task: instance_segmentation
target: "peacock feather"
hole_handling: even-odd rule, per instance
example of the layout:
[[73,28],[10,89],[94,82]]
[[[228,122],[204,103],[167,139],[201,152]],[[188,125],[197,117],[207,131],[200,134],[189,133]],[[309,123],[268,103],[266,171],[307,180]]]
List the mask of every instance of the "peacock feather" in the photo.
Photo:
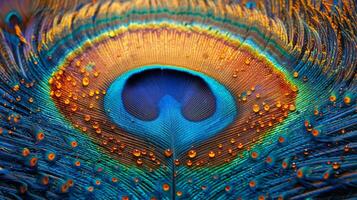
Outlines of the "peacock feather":
[[356,67],[357,63],[357,3],[353,0],[275,0],[271,1],[247,0],[110,0],[64,0],[0,0],[0,199],[248,199],[357,199]]

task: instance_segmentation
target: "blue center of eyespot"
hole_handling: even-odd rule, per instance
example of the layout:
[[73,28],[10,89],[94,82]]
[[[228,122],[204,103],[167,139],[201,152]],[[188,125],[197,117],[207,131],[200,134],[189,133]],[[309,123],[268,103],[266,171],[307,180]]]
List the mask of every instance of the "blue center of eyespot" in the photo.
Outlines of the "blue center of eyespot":
[[[205,81],[201,77],[181,71],[170,69],[150,69],[134,74],[126,80],[122,93],[122,98],[125,109],[136,118],[145,121],[151,121],[157,119],[159,116],[163,106],[170,109],[170,105],[163,105],[165,103],[173,103],[171,100],[178,104],[181,111],[182,116],[188,120],[193,121],[201,121],[213,115],[216,109],[216,101],[215,97]],[[170,101],[166,98],[172,98]]]
[[113,122],[126,131],[131,134],[150,140],[154,143],[158,143],[161,147],[174,149],[180,152],[192,145],[207,139],[215,135],[232,123],[237,114],[236,104],[234,99],[228,90],[216,80],[201,73],[186,69],[172,66],[152,65],[138,68],[125,73],[114,80],[107,91],[104,101],[104,108],[107,114]]

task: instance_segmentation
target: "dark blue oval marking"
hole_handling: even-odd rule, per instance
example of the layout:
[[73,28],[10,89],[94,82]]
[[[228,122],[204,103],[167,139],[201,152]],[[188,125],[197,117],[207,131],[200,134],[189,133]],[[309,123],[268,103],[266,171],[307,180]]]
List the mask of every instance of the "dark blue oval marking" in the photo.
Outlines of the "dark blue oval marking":
[[188,120],[197,122],[208,118],[216,111],[216,99],[206,82],[201,77],[181,71],[170,69],[150,69],[134,74],[126,80],[122,93],[122,98],[123,104],[126,110],[135,117],[144,121],[150,121],[155,120],[159,115],[160,111],[159,102],[166,96],[170,96],[181,105],[181,114]]

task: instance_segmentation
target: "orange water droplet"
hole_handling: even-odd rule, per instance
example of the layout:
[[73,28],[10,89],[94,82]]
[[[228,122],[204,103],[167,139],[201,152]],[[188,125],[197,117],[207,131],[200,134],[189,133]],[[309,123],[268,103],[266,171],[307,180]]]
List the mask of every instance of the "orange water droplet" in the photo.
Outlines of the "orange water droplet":
[[57,89],[61,89],[62,87],[62,86],[61,82],[57,81],[56,82],[56,87]]
[[78,107],[77,104],[73,104],[71,107],[71,109],[73,112],[77,111]]
[[242,149],[243,148],[243,144],[241,143],[240,142],[237,146],[238,149]]
[[272,159],[269,155],[266,159],[266,160],[267,163],[271,163],[272,161]]
[[225,188],[225,192],[226,190],[227,192],[231,190],[231,188],[228,184]]
[[258,104],[254,104],[252,108],[255,113],[256,113],[260,111],[260,108]]
[[298,87],[295,85],[294,84],[291,88],[293,92],[297,92],[298,91]]
[[61,97],[62,93],[60,90],[56,90],[55,93],[56,98],[57,97]]
[[188,156],[191,158],[192,158],[196,157],[196,153],[197,154],[195,150],[191,150],[188,152]]
[[346,153],[350,151],[350,147],[347,145],[345,145],[344,150]]
[[26,157],[30,154],[30,150],[28,148],[24,148],[22,151],[22,155],[25,157]]
[[278,139],[279,143],[284,143],[285,142],[285,138],[281,136],[280,135]]
[[333,162],[332,166],[334,170],[336,170],[340,168],[340,163],[336,162]]
[[140,157],[141,155],[141,151],[136,149],[134,149],[132,153],[135,157]]
[[13,88],[14,91],[19,91],[20,86],[19,85],[15,85]]
[[255,151],[254,150],[251,154],[251,156],[254,160],[255,159],[260,155]]
[[231,144],[233,144],[237,141],[233,138],[231,138],[230,141]]
[[182,196],[182,192],[181,191],[177,191],[176,194],[178,197]]
[[188,160],[186,164],[188,165],[186,166],[192,166],[192,164],[193,164],[191,160]]
[[258,198],[258,200],[265,200],[265,196],[264,195],[260,195]]
[[143,164],[143,160],[140,158],[138,159],[136,160],[138,161],[136,161],[138,165],[142,165]]
[[165,156],[167,157],[171,157],[172,156],[172,152],[171,149],[166,149],[164,153]]
[[314,114],[315,116],[319,115],[319,111],[316,107],[314,110]]
[[294,104],[290,104],[289,107],[290,112],[291,111],[295,111],[296,109],[295,105]]
[[56,155],[53,153],[49,153],[47,157],[49,161],[53,161],[55,159]]
[[51,86],[54,82],[54,78],[52,76],[48,81],[48,82]]
[[252,188],[254,188],[256,186],[256,182],[252,180],[252,181],[249,182],[249,186]]
[[80,67],[81,63],[78,59],[75,64],[77,66],[75,67]]
[[99,134],[102,132],[101,129],[96,129],[96,133]]
[[264,106],[264,110],[267,111],[269,111],[270,107],[268,104],[265,104]]
[[90,97],[94,96],[94,90],[90,90],[89,92],[89,96],[92,96]]
[[33,167],[37,164],[38,158],[34,157],[30,159],[30,166]]
[[36,137],[38,141],[40,141],[44,139],[45,135],[43,132],[39,132],[38,134],[37,132],[37,137]]
[[84,115],[84,120],[88,122],[89,121],[91,120],[91,116],[89,115]]
[[208,154],[208,155],[210,158],[214,158],[215,156],[215,152],[214,151],[210,151]]
[[297,171],[297,176],[298,178],[302,178],[304,175],[303,171],[300,169]]
[[335,102],[336,100],[336,96],[335,95],[331,95],[329,98],[329,99],[331,102]]
[[293,74],[294,79],[295,78],[298,78],[299,74],[299,73],[295,71]]
[[170,185],[166,183],[165,182],[162,186],[163,191],[169,191],[170,189]]
[[99,128],[99,123],[97,122],[95,122],[92,127],[95,129]]
[[316,137],[319,136],[320,132],[318,130],[314,129],[312,131],[312,135]]
[[89,84],[89,78],[88,77],[84,77],[82,80],[82,85],[84,86],[88,86]]
[[347,96],[345,97],[344,98],[344,103],[348,105],[351,103],[351,98]]

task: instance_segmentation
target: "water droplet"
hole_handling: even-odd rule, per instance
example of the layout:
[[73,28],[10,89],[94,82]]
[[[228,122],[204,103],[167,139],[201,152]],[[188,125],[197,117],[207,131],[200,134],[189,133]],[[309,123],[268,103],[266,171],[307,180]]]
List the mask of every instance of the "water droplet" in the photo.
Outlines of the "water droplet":
[[290,112],[291,111],[295,111],[296,109],[295,105],[294,104],[290,104],[289,107]]
[[171,157],[172,156],[172,152],[171,149],[166,149],[164,153],[165,156],[167,157]]
[[89,78],[88,77],[84,77],[82,80],[82,85],[84,86],[88,86],[89,84]]
[[191,158],[192,158],[196,157],[196,153],[197,154],[195,150],[191,150],[188,152],[188,156]]
[[340,163],[336,162],[333,162],[332,166],[334,170],[336,170],[340,168]]
[[258,104],[254,104],[253,107],[252,107],[254,112],[256,113],[260,111],[260,108]]
[[214,151],[210,151],[208,154],[208,155],[210,158],[214,158],[215,156],[215,152]]
[[89,121],[91,120],[91,116],[89,115],[85,115],[84,118],[84,120],[88,122]]
[[134,149],[132,153],[135,157],[140,157],[141,156],[141,152],[139,150],[135,149]]
[[269,111],[270,107],[268,104],[265,104],[264,106],[264,110],[267,111]]
[[299,73],[295,71],[293,74],[294,79],[295,78],[298,78],[299,74]]
[[163,191],[165,191],[165,192],[170,190],[170,185],[166,183],[165,182],[162,186]]

